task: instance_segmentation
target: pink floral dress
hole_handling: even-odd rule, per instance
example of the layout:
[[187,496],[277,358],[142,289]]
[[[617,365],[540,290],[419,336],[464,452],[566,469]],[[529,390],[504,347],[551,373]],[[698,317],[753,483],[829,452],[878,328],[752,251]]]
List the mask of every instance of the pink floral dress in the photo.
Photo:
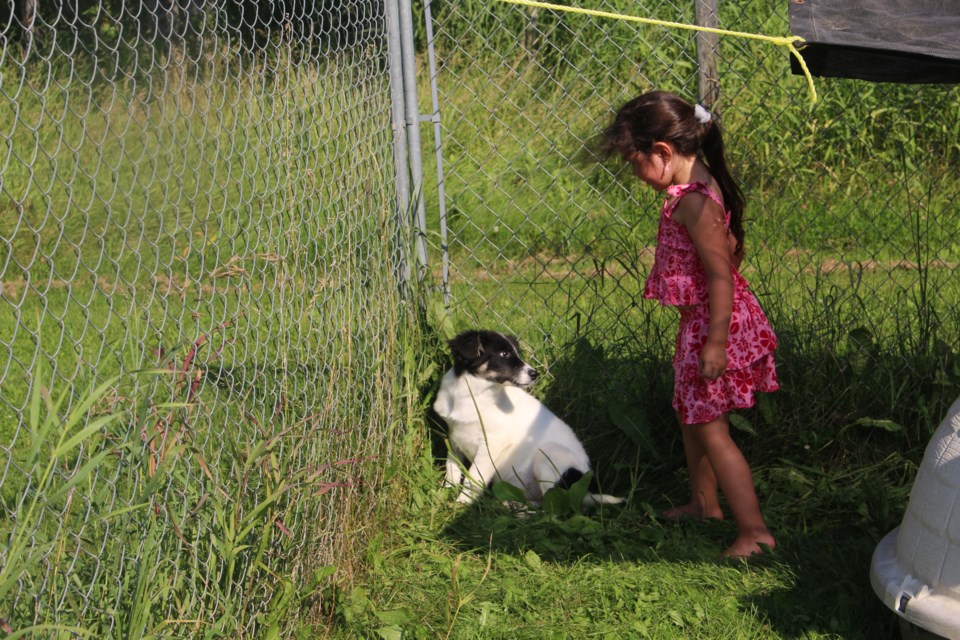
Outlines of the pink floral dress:
[[[776,391],[779,387],[776,374],[773,353],[777,345],[777,338],[747,282],[731,263],[734,288],[734,301],[726,348],[727,366],[726,373],[715,380],[708,380],[701,375],[699,357],[707,338],[709,322],[708,278],[693,242],[684,226],[672,220],[672,215],[681,198],[692,191],[702,193],[723,207],[722,198],[702,182],[669,186],[667,192],[671,198],[664,202],[660,215],[654,264],[646,282],[644,297],[658,300],[660,304],[679,307],[681,315],[674,359],[675,381],[673,404],[682,424],[701,424],[709,422],[734,409],[751,407],[754,403],[754,393]],[[730,214],[726,211],[723,224],[729,229]]]

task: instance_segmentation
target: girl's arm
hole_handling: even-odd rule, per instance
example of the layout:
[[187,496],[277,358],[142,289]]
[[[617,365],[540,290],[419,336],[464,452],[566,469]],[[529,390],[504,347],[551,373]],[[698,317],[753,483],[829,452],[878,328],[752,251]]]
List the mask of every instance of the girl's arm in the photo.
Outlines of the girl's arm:
[[731,252],[726,231],[723,224],[723,211],[716,203],[699,193],[690,193],[683,196],[673,214],[673,219],[685,226],[695,246],[708,278],[709,320],[708,336],[700,355],[701,374],[708,379],[716,379],[726,371],[726,346],[732,312],[734,287],[731,271]]
[[746,253],[743,247],[739,253],[736,252],[736,246],[737,242],[733,234],[728,231],[727,234],[727,238],[732,264],[739,270],[745,254]]

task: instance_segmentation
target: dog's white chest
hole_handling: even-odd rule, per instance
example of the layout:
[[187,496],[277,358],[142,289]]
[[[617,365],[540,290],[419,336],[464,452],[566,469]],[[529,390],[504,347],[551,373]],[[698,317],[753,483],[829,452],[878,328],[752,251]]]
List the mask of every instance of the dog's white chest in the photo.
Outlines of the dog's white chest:
[[450,428],[449,439],[452,447],[463,454],[469,459],[474,459],[479,451],[486,445],[486,439],[483,430],[479,428],[477,424],[458,424]]
[[513,430],[506,427],[514,419],[504,419],[516,409],[513,402],[501,385],[494,385],[470,376],[456,377],[452,371],[445,376],[433,408],[449,425],[449,439],[453,447],[471,457],[492,439],[501,440]]

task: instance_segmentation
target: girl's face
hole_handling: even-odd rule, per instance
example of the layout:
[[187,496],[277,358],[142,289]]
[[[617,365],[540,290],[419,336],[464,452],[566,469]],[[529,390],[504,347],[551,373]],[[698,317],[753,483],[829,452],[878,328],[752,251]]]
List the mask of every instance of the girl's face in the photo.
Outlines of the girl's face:
[[670,185],[673,177],[671,169],[670,155],[665,153],[655,145],[654,149],[649,153],[634,151],[624,156],[625,160],[632,165],[634,175],[658,191],[661,191]]

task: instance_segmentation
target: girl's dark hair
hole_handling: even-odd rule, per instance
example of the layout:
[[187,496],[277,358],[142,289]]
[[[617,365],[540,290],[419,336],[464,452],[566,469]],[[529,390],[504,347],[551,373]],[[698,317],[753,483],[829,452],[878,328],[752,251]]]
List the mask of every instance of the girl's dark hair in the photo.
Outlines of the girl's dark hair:
[[735,253],[742,253],[744,240],[743,217],[746,202],[743,193],[730,173],[726,161],[721,131],[715,116],[707,123],[700,123],[695,116],[695,107],[675,94],[662,91],[653,91],[632,99],[620,108],[613,121],[601,134],[596,143],[596,154],[603,160],[617,154],[625,156],[635,151],[650,153],[656,141],[669,142],[681,156],[700,155],[719,185],[724,203],[730,214],[730,229],[737,243]]

